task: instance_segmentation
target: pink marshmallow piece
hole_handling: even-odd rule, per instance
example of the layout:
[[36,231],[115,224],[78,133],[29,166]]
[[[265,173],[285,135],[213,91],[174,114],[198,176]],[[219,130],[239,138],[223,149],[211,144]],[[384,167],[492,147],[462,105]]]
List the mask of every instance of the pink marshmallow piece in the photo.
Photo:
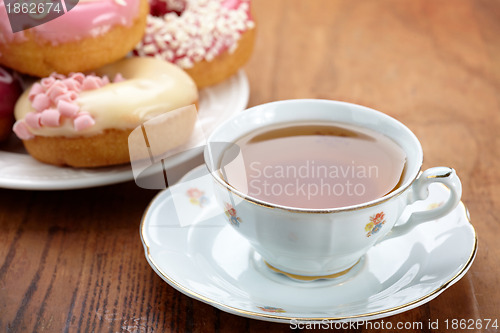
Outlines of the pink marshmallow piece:
[[45,88],[47,88],[51,86],[55,81],[56,80],[52,77],[46,77],[48,78],[43,78],[41,81],[41,85]]
[[25,121],[26,125],[34,129],[37,129],[41,127],[40,123],[41,113],[40,113],[31,112],[27,113],[25,117]]
[[101,82],[101,87],[106,85],[110,83],[110,79],[109,81],[108,75],[107,77],[106,75],[102,77]]
[[32,139],[35,137],[34,136],[29,130],[27,126],[23,121],[19,120],[14,124],[13,129],[14,133],[22,140],[27,140]]
[[60,100],[57,104],[57,108],[61,114],[61,115],[66,117],[73,118],[77,115],[79,110],[79,106],[77,105],[64,100]]
[[33,84],[33,85],[30,90],[28,97],[31,102],[32,102],[36,95],[37,95],[44,92],[44,89],[41,84],[37,82],[38,83]]
[[66,76],[65,75],[54,72],[49,76],[51,77],[55,78],[53,79],[62,80],[66,78]]
[[78,96],[76,92],[72,91],[70,91],[63,94],[56,97],[55,96],[54,103],[57,105],[61,99],[62,100],[69,102],[72,102],[76,100]]
[[62,81],[62,83],[71,91],[79,91],[81,88],[81,83],[71,78],[68,78]]
[[49,127],[56,127],[60,125],[60,119],[61,115],[59,111],[55,109],[47,109],[42,112],[40,121],[41,125]]
[[51,102],[49,97],[44,93],[40,93],[35,96],[32,102],[32,106],[36,111],[40,112],[50,107]]
[[82,84],[85,78],[85,75],[82,73],[72,73],[70,76],[70,78],[80,83],[81,84]]
[[113,83],[117,83],[120,82],[125,81],[125,78],[120,74],[122,73],[117,73],[114,78],[113,81]]
[[54,103],[57,105],[59,102],[60,101],[72,102],[72,100],[70,96],[70,94],[69,92],[60,95],[56,97],[55,96]]
[[95,124],[95,120],[88,114],[81,114],[77,116],[77,117],[74,121],[74,127],[76,131],[81,131],[94,125]]
[[68,91],[67,87],[60,81],[56,81],[47,91],[47,93],[51,100],[54,101],[56,98],[57,97],[64,94]]
[[100,88],[100,83],[98,79],[94,76],[86,76],[84,80],[82,86],[82,90],[91,90]]

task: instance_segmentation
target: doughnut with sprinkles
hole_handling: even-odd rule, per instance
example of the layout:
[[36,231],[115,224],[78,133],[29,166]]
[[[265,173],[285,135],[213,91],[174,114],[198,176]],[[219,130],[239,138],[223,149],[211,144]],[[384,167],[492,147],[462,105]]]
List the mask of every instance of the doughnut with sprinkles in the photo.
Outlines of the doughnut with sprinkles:
[[134,51],[135,56],[151,56],[163,59],[173,63],[184,69],[194,80],[199,88],[216,84],[228,78],[244,65],[249,58],[253,49],[255,24],[251,13],[250,0],[152,0],[151,5],[151,13],[148,17],[145,35]]

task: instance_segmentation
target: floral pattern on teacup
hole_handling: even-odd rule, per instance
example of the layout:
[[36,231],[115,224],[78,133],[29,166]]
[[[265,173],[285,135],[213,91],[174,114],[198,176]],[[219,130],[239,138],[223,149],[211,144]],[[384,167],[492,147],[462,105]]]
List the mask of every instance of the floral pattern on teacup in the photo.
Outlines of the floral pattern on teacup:
[[273,313],[284,313],[287,312],[283,309],[278,307],[264,306],[259,306],[257,307],[263,311]]
[[237,213],[234,207],[230,204],[226,202],[224,202],[224,208],[225,206],[224,212],[228,219],[231,224],[237,227],[239,227],[240,223],[242,222],[240,217],[237,216]]
[[382,211],[370,217],[370,222],[366,224],[365,229],[366,233],[367,231],[366,237],[369,237],[378,232],[379,232],[382,227],[382,225],[386,223],[385,217],[385,213]]
[[189,202],[194,205],[198,206],[202,208],[206,205],[209,201],[208,197],[206,196],[204,192],[197,188],[189,188],[186,193],[189,198]]

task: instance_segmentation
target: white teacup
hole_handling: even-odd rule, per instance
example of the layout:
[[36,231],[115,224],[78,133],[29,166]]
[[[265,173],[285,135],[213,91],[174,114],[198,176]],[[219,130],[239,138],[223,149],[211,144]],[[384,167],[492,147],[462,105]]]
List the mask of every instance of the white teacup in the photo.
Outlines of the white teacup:
[[[362,106],[341,102],[322,100],[286,100],[253,107],[228,120],[217,128],[208,139],[208,144],[205,154],[205,161],[214,179],[216,197],[232,226],[251,243],[253,247],[273,269],[298,279],[309,280],[317,278],[337,277],[349,271],[375,243],[406,233],[418,224],[444,216],[457,205],[461,197],[461,183],[454,170],[446,167],[431,168],[421,173],[423,155],[421,146],[415,135],[402,123],[380,112]],[[260,128],[277,124],[302,121],[334,121],[359,126],[377,131],[393,139],[407,154],[406,169],[401,184],[397,189],[382,197],[362,204],[332,209],[307,209],[281,206],[253,198],[230,185],[221,177],[220,166],[223,150],[214,148],[217,143],[233,143],[239,138]],[[426,211],[411,212],[407,221],[399,221],[406,208],[415,201],[425,199],[428,195],[428,186],[433,183],[442,183],[451,191],[448,200],[440,206]]]

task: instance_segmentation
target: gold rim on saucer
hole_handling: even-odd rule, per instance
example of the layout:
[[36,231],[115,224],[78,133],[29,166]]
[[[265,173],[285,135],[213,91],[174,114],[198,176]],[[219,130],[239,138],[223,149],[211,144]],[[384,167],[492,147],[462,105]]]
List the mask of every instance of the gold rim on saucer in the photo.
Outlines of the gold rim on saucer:
[[337,278],[346,274],[354,268],[360,261],[359,259],[355,264],[348,268],[342,271],[335,273],[327,275],[315,276],[307,276],[289,273],[281,270],[273,266],[267,262],[268,261],[263,260],[267,267],[273,271],[284,275],[292,279],[302,281],[313,281],[323,279],[332,279]]

